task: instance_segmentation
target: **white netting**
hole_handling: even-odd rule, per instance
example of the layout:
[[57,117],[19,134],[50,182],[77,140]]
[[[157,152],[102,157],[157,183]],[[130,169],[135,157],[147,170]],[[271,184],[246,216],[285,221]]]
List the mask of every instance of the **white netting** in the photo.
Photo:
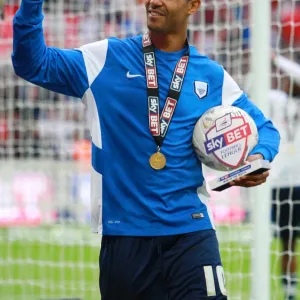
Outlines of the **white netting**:
[[[34,86],[16,77],[12,69],[10,59],[12,39],[12,18],[19,1],[9,0],[3,10],[3,17],[0,23],[0,227],[0,285],[0,299],[36,299],[63,298],[98,299],[98,276],[97,263],[100,239],[89,232],[89,134],[85,121],[85,113],[80,100],[56,94]],[[143,32],[145,19],[143,0],[47,0],[44,5],[45,19],[44,23],[45,37],[48,45],[64,48],[72,48],[110,36],[126,37]],[[256,83],[249,73],[251,48],[249,42],[250,35],[249,14],[251,0],[207,0],[202,2],[202,8],[191,20],[189,28],[189,39],[200,51],[219,61],[245,90]],[[229,299],[250,300],[251,270],[251,249],[252,231],[250,222],[251,210],[246,191],[232,188],[224,192],[212,194],[212,207],[218,228],[219,239],[226,276]],[[290,164],[284,173],[287,178],[299,179],[297,151],[299,145],[298,116],[298,95],[283,79],[289,76],[273,66],[273,88],[286,89],[288,95],[278,93],[271,105],[275,123],[279,125],[283,134],[287,133],[289,144],[276,165]],[[289,25],[295,27],[288,17],[295,11],[299,22],[299,10],[297,0],[287,1],[272,1],[272,46],[276,53],[299,61],[300,25],[289,35]],[[272,300],[284,299],[281,284],[280,260],[282,255],[279,240],[274,238],[272,245]],[[276,187],[283,182],[281,168],[275,168],[275,180]],[[288,181],[287,189],[293,190],[296,182]],[[278,192],[273,202],[279,203]],[[291,220],[287,228],[292,229]],[[283,24],[281,18],[287,18]],[[299,258],[299,248],[296,252]]]
[[[300,154],[299,150],[300,142],[300,87],[299,83],[300,73],[300,1],[285,1],[274,8],[272,16],[272,27],[274,56],[279,55],[283,57],[276,57],[272,69],[272,90],[270,94],[271,110],[274,123],[278,126],[282,139],[281,151],[274,165],[274,181],[272,218],[274,223],[274,233],[283,238],[272,247],[272,275],[273,293],[278,299],[290,296],[288,299],[298,299],[300,292],[299,280],[300,282],[299,270],[296,265],[296,260],[300,261],[300,250],[296,243],[296,236],[300,231],[300,175],[299,171],[300,161]],[[296,63],[293,66],[291,60]]]

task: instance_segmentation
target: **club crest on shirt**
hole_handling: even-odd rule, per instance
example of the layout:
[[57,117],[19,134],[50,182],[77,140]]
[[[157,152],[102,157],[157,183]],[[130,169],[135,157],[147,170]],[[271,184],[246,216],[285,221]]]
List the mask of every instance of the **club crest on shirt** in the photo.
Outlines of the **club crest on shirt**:
[[200,81],[195,81],[194,84],[194,90],[197,95],[200,99],[203,99],[206,95],[207,97],[208,91],[208,84],[206,82]]

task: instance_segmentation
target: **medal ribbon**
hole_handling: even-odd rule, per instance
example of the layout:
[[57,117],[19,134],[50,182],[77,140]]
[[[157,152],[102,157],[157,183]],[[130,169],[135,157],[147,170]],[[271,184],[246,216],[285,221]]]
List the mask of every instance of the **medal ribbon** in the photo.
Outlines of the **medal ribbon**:
[[168,94],[164,107],[160,116],[160,107],[159,94],[157,70],[156,63],[156,59],[152,42],[148,33],[143,34],[143,50],[147,84],[148,106],[149,127],[152,135],[159,149],[160,149],[166,136],[168,130],[176,108],[181,92],[188,65],[190,53],[188,42],[187,41],[188,49],[186,52],[177,63],[173,75]]

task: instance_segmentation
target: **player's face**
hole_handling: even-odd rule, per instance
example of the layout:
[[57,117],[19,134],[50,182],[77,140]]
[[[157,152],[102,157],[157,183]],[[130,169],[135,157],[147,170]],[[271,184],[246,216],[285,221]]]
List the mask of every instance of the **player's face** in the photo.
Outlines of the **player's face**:
[[154,32],[169,33],[175,33],[182,30],[182,26],[187,26],[187,21],[188,17],[198,9],[200,5],[200,0],[145,0],[145,3],[147,15],[147,25],[150,31]]

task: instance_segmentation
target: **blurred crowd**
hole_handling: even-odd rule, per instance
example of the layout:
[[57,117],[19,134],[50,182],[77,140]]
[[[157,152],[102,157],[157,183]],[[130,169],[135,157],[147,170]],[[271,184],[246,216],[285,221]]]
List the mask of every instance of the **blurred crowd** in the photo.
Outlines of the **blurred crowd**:
[[[0,159],[13,157],[18,158],[90,159],[89,144],[89,134],[85,124],[85,113],[80,100],[56,94],[34,86],[23,81],[15,76],[11,66],[10,59],[12,44],[12,19],[18,7],[19,0],[8,0],[2,12],[2,17],[0,21]],[[145,21],[144,0],[45,0],[44,11],[45,16],[44,25],[44,35],[48,45],[63,48],[75,48],[87,43],[103,39],[108,36],[116,36],[120,38],[128,37],[145,32]],[[250,45],[250,23],[249,10],[250,0],[207,0],[202,2],[202,9],[190,20],[189,33],[189,41],[202,52],[221,63],[243,88],[245,75],[249,70],[251,49]],[[275,52],[282,54],[296,61],[300,61],[300,0],[287,1],[283,0],[272,0],[272,38],[271,45]]]

